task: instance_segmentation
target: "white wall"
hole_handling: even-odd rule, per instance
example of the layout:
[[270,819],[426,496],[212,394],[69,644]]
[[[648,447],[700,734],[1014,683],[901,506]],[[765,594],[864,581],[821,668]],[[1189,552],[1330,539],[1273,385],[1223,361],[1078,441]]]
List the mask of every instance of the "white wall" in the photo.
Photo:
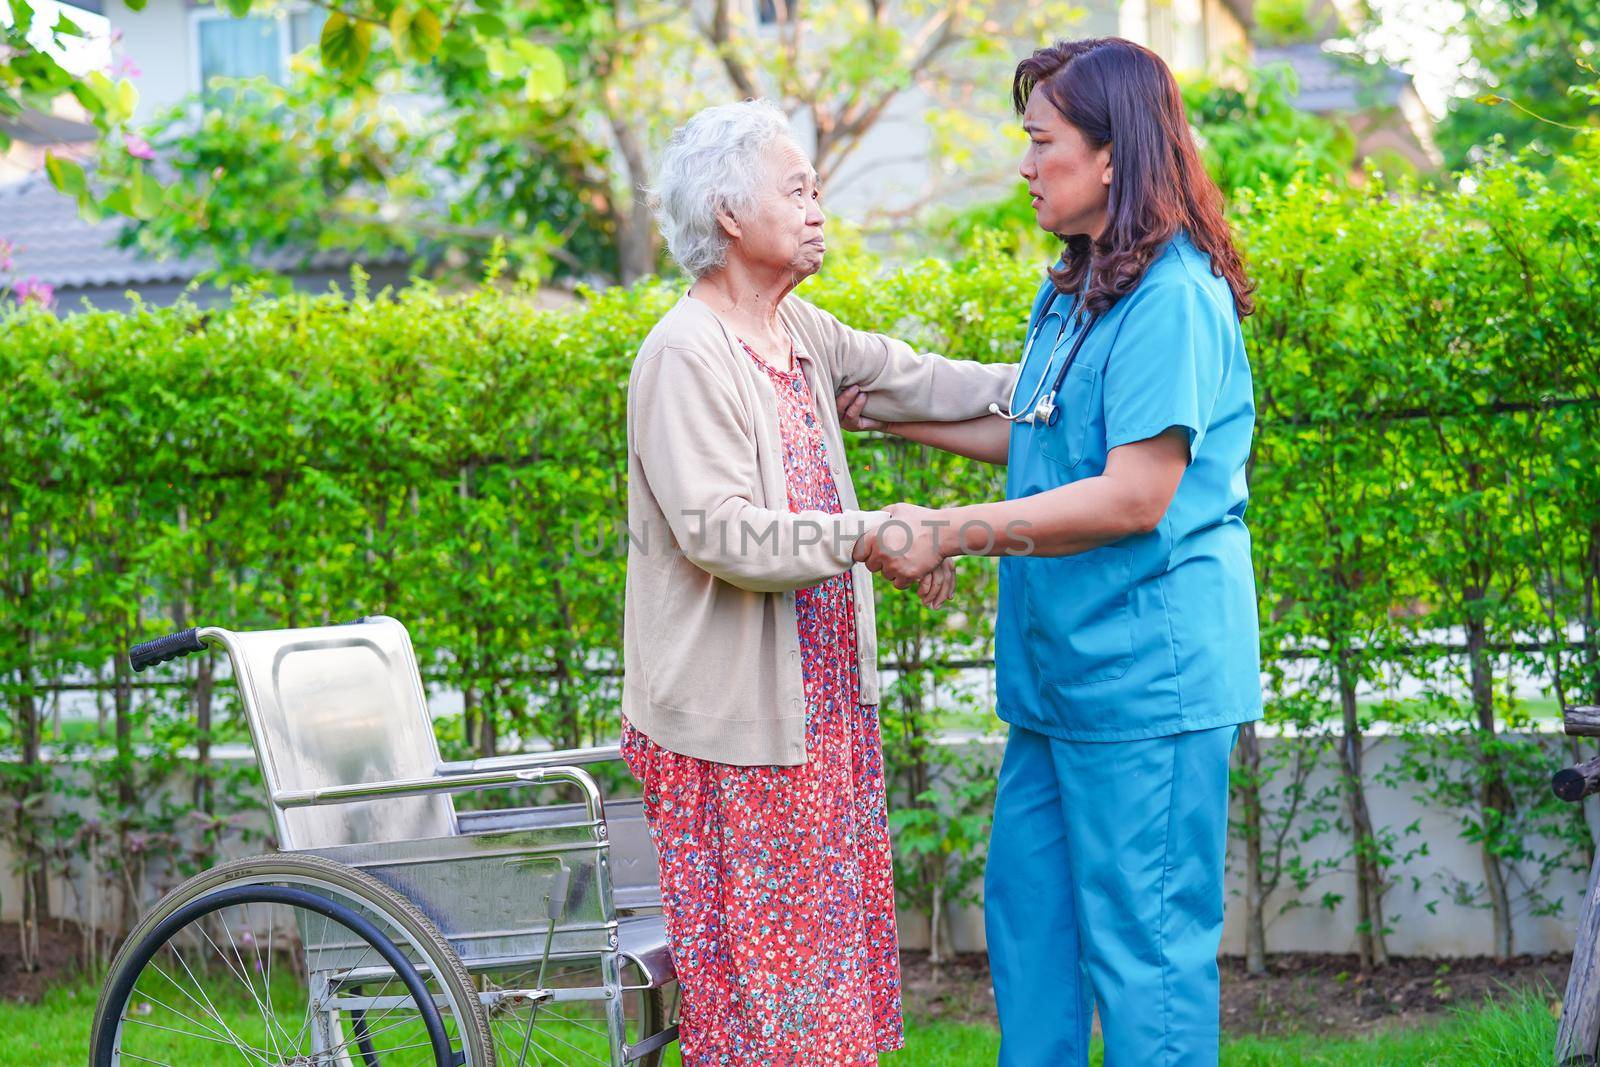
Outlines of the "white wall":
[[[1402,853],[1426,842],[1428,853],[1405,862],[1397,885],[1386,897],[1386,909],[1394,917],[1387,944],[1394,955],[1453,957],[1487,955],[1493,951],[1490,912],[1451,902],[1449,888],[1453,881],[1482,882],[1482,871],[1478,848],[1461,837],[1460,814],[1430,807],[1409,791],[1398,791],[1374,784],[1382,767],[1396,758],[1399,743],[1381,737],[1370,742],[1365,768],[1369,779],[1369,801],[1376,824],[1401,830],[1416,821],[1418,832],[1400,839]],[[1293,894],[1282,890],[1268,901],[1268,952],[1355,953],[1356,947],[1353,874],[1327,876],[1302,896],[1314,906],[1323,893],[1342,893],[1345,901],[1331,911],[1317,906],[1296,908],[1274,917]],[[1544,895],[1563,898],[1565,907],[1559,916],[1538,917],[1522,911],[1514,919],[1515,950],[1521,955],[1571,951],[1587,875],[1562,869],[1540,886]],[[1225,955],[1244,955],[1243,853],[1238,840],[1230,840],[1229,868],[1226,877],[1227,911],[1222,950]],[[985,946],[981,908],[954,911],[949,932],[958,951],[982,951]],[[1313,841],[1305,850],[1306,859],[1337,857],[1349,844],[1332,830]],[[901,938],[906,947],[927,947],[927,920],[919,915],[901,915]],[[1307,784],[1310,792],[1334,782],[1333,771],[1322,767]],[[1262,737],[1263,761],[1269,761],[1279,738]],[[1272,807],[1278,793],[1269,786],[1265,806]],[[1524,870],[1521,876],[1534,879],[1537,872]]]
[[[1483,955],[1491,952],[1491,925],[1488,911],[1451,902],[1448,886],[1455,880],[1478,882],[1482,876],[1477,848],[1460,836],[1460,814],[1431,807],[1409,792],[1371,784],[1368,795],[1376,824],[1399,830],[1415,822],[1419,831],[1400,840],[1404,851],[1426,842],[1428,854],[1407,860],[1385,906],[1394,917],[1388,944],[1393,954],[1444,957]],[[1335,874],[1316,884],[1304,897],[1314,903],[1325,892],[1343,893],[1346,902],[1330,911],[1316,906],[1293,909],[1272,919],[1291,894],[1282,891],[1269,901],[1268,949],[1274,952],[1354,953],[1353,876]],[[1545,918],[1520,913],[1514,922],[1517,952],[1532,954],[1571,951],[1585,877],[1563,868],[1541,887],[1546,895],[1564,900],[1563,913]],[[1227,917],[1222,949],[1227,955],[1243,955],[1242,853],[1235,847],[1227,875]],[[952,911],[950,932],[959,951],[981,951],[985,948],[981,907]],[[0,921],[15,921],[19,911],[21,891],[13,872],[13,856],[0,844]],[[1372,782],[1398,752],[1397,742],[1380,737],[1370,743],[1366,765]],[[900,915],[902,944],[913,949],[928,946],[927,919],[916,914]],[[1306,848],[1306,859],[1335,856],[1347,847],[1336,832],[1329,831]],[[75,898],[59,884],[52,895],[57,913],[73,911]],[[1332,771],[1324,767],[1307,784],[1312,792],[1333,782]],[[250,813],[243,821],[254,829],[266,829],[264,813]],[[1263,759],[1270,762],[1278,737],[1262,737]],[[231,855],[258,852],[262,846],[234,844],[225,850]],[[101,916],[115,915],[115,901],[105,900],[98,909]],[[251,759],[248,749],[232,745],[232,759]],[[970,742],[991,747],[990,757],[998,757],[998,740]],[[1269,786],[1265,805],[1272,808],[1276,794]],[[218,750],[218,759],[230,758],[226,750]]]
[[150,0],[143,10],[133,13],[122,0],[107,0],[106,14],[114,28],[121,32],[121,40],[115,47],[114,57],[129,60],[138,72],[129,76],[140,95],[136,116],[137,122],[145,122],[193,90],[194,49],[189,6],[186,0]]

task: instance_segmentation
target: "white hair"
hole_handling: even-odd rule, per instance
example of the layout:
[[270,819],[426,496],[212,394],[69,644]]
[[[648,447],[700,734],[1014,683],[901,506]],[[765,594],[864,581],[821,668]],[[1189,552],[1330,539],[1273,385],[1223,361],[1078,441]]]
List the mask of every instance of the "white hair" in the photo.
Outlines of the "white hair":
[[696,279],[725,265],[729,239],[717,218],[720,211],[740,214],[753,208],[773,144],[793,136],[786,115],[777,107],[764,99],[703,108],[672,135],[663,153],[650,199],[671,255],[684,271]]

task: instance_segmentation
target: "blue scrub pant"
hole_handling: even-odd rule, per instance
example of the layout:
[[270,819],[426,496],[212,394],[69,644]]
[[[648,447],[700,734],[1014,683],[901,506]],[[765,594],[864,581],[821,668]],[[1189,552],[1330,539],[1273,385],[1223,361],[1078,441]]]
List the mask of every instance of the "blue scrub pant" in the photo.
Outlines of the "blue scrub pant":
[[1002,763],[985,880],[986,933],[1002,1037],[999,1067],[1087,1067],[1092,1011],[1098,1005],[1107,1067],[1211,1067],[1219,1056],[1219,975],[1216,961],[1223,921],[1223,885],[1230,754],[1237,734],[1236,725],[1125,743],[1062,741],[1012,725]]

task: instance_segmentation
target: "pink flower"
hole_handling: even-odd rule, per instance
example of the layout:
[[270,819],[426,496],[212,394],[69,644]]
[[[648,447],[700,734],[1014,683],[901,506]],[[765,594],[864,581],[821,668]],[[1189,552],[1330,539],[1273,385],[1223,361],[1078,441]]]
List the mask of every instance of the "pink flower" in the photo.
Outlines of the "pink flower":
[[21,303],[36,303],[42,307],[48,309],[54,305],[54,288],[48,284],[41,282],[35,277],[31,276],[16,283],[13,289],[14,296]]
[[113,69],[113,75],[137,78],[142,76],[142,70],[133,61],[130,57],[122,56],[118,60]]
[[154,151],[146,140],[131,133],[125,133],[124,138],[126,147],[130,155],[139,159],[150,161],[155,159]]

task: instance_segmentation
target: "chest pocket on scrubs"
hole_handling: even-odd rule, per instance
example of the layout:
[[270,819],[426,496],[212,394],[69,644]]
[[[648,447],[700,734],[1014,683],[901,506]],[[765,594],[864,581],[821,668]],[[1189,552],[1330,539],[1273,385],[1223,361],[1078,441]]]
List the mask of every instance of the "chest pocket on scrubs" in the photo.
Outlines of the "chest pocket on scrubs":
[[1089,439],[1090,423],[1096,420],[1099,408],[1097,393],[1099,374],[1093,366],[1075,362],[1066,375],[1056,400],[1059,411],[1055,424],[1041,429],[1040,451],[1046,457],[1067,467],[1075,467],[1084,460]]
[[1022,568],[1026,611],[1026,638],[1041,678],[1049,685],[1069,686],[1120,679],[1133,663],[1133,614],[1131,606],[1132,556],[1130,549],[1120,546],[1106,546],[1083,553],[1062,557],[1039,557],[1027,560]]

